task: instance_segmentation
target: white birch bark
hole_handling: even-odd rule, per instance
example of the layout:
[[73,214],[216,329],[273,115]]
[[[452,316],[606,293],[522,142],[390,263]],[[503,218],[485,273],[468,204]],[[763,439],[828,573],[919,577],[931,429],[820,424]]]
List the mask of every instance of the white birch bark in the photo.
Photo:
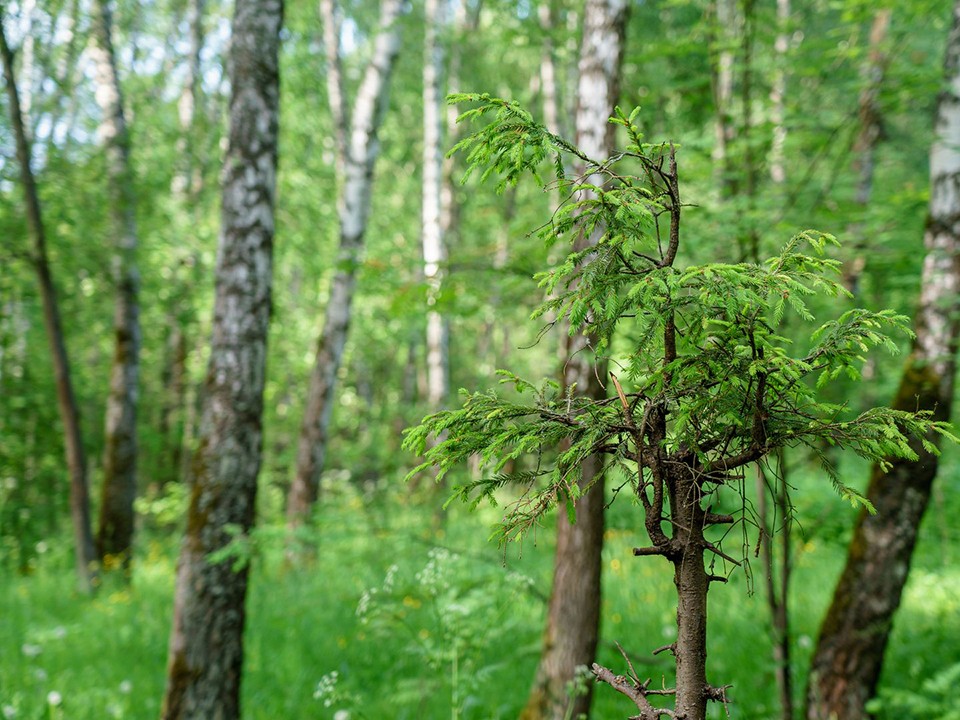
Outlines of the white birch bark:
[[[348,115],[344,88],[340,42],[342,24],[340,8],[335,0],[320,0],[319,7],[323,28],[326,63],[326,81],[328,97],[328,104],[331,114],[335,136],[336,160],[336,172],[338,184],[344,180],[345,165],[348,153]],[[344,196],[341,192],[337,198],[342,204]]]
[[267,339],[270,316],[279,116],[279,51],[283,9],[282,0],[236,0],[228,69],[231,83],[229,138],[222,171],[221,226],[217,253],[215,299],[209,362],[203,404],[200,445],[193,459],[194,469],[187,526],[178,564],[165,693],[161,713],[163,720],[239,720],[248,567],[235,571],[233,558],[212,562],[211,554],[224,549],[238,533],[246,536],[254,526],[257,481],[262,455],[262,418]]
[[180,133],[177,143],[178,166],[172,181],[172,193],[183,202],[195,201],[200,188],[201,175],[195,161],[196,142],[194,136],[195,118],[201,95],[201,54],[204,43],[203,20],[205,0],[189,0],[187,10],[187,21],[189,28],[189,49],[187,59],[187,73],[177,104]]
[[[356,269],[360,261],[370,208],[374,167],[380,150],[378,134],[386,108],[390,77],[400,48],[399,17],[403,8],[403,0],[382,0],[378,32],[373,51],[355,100],[347,141],[347,153],[343,165],[344,178],[339,206],[340,238],[335,271],[326,307],[325,319],[310,380],[298,445],[296,472],[287,500],[288,525],[297,527],[307,518],[318,495],[320,477],[323,470],[337,376],[341,364],[350,324]],[[341,86],[331,97],[331,104],[344,97]],[[327,40],[338,41],[333,34]]]
[[777,25],[778,29],[774,44],[775,60],[775,70],[770,94],[771,108],[771,119],[773,127],[770,155],[770,177],[775,184],[783,184],[786,180],[786,170],[784,162],[784,150],[787,134],[785,123],[785,109],[787,85],[787,55],[789,48],[789,24],[791,11],[790,0],[777,0]]
[[107,402],[100,520],[97,541],[98,556],[107,568],[114,558],[128,566],[133,542],[137,447],[136,431],[141,335],[139,316],[139,273],[136,265],[137,233],[129,135],[124,114],[122,96],[112,42],[112,18],[108,0],[97,0],[94,27],[95,42],[91,50],[96,70],[96,99],[102,114],[99,132],[107,157],[107,177],[114,250],[112,273],[116,291],[114,319],[115,348]]
[[423,88],[423,114],[424,122],[422,176],[422,240],[425,280],[427,287],[427,322],[426,337],[427,399],[431,409],[440,409],[449,395],[448,360],[449,333],[447,321],[436,307],[442,284],[442,270],[446,257],[441,216],[442,178],[442,78],[443,50],[438,38],[439,31],[443,24],[443,12],[440,0],[426,0],[425,7],[426,21],[424,47]]
[[714,14],[713,42],[714,46],[713,89],[715,108],[715,143],[713,154],[715,166],[723,191],[729,194],[729,187],[734,181],[729,163],[730,146],[735,136],[735,129],[732,118],[733,77],[734,53],[733,49],[734,27],[736,20],[736,11],[733,0],[714,0],[713,5]]
[[[863,84],[859,95],[858,110],[859,129],[853,147],[853,169],[857,176],[855,198],[861,217],[866,213],[872,195],[876,150],[882,138],[883,130],[883,120],[879,102],[879,96],[888,63],[888,58],[885,45],[892,12],[890,8],[879,8],[875,13],[870,32],[868,58],[861,72]],[[847,233],[852,239],[853,256],[844,264],[844,283],[855,296],[859,291],[859,281],[867,263],[863,220],[859,219],[847,227]]]
[[[522,716],[526,720],[565,720],[589,711],[592,693],[572,699],[567,696],[566,689],[580,666],[590,666],[594,660],[599,633],[601,562],[604,521],[604,481],[596,476],[602,471],[602,458],[595,456],[583,464],[581,482],[584,487],[592,485],[576,502],[576,522],[571,524],[565,512],[558,513],[554,579],[549,603],[542,655],[528,702]],[[608,122],[618,99],[628,8],[627,0],[587,0],[578,69],[576,143],[589,158],[602,159],[613,153],[616,127]],[[575,392],[597,398],[605,397],[605,389],[599,379],[605,375],[605,364],[592,354],[589,336],[575,335],[569,338],[563,376],[565,386],[576,385]],[[584,242],[595,243],[603,231],[599,229]],[[602,185],[602,179],[594,177],[590,181]]]

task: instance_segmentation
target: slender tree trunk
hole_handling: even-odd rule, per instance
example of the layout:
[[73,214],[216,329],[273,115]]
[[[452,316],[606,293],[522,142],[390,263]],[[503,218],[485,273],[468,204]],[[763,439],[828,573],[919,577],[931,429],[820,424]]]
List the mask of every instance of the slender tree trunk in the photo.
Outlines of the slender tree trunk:
[[[853,146],[854,158],[854,171],[857,176],[855,201],[861,216],[865,214],[872,195],[876,150],[883,136],[883,120],[879,102],[879,96],[888,62],[885,44],[892,12],[890,8],[880,8],[875,13],[870,34],[868,60],[862,71],[863,85],[859,97],[859,129]],[[859,281],[866,265],[864,226],[862,220],[849,226],[847,232],[852,239],[853,256],[844,266],[844,282],[848,289],[857,296],[859,289]]]
[[782,185],[786,180],[786,170],[784,160],[784,150],[787,134],[785,115],[787,84],[787,56],[790,44],[789,39],[789,28],[791,11],[790,0],[776,0],[778,29],[774,44],[775,60],[776,65],[770,94],[771,108],[771,120],[773,128],[770,156],[770,177],[775,184]]
[[559,98],[557,77],[555,44],[553,38],[555,24],[554,17],[554,11],[551,0],[542,0],[538,5],[538,19],[541,31],[545,34],[541,48],[541,56],[539,76],[543,102],[544,121],[547,128],[555,134],[563,134],[561,125],[560,114],[561,104]]
[[139,275],[135,260],[137,244],[133,174],[130,164],[130,141],[124,114],[122,96],[112,42],[112,20],[108,0],[97,0],[94,24],[95,43],[93,49],[97,83],[96,97],[102,113],[100,135],[107,153],[107,175],[114,246],[113,277],[116,289],[114,320],[115,348],[107,403],[100,521],[97,539],[97,554],[106,568],[119,563],[129,568],[134,530],[137,456],[136,421],[141,335],[139,316]]
[[244,538],[253,528],[258,474],[261,462],[263,397],[267,335],[270,316],[279,101],[279,50],[283,8],[282,0],[236,0],[229,68],[232,91],[228,147],[222,171],[221,227],[216,272],[216,288],[211,347],[203,407],[200,445],[193,460],[194,474],[186,531],[177,570],[173,625],[170,638],[166,691],[160,716],[166,720],[235,720],[240,717],[240,689],[248,566],[235,571],[232,557],[213,561],[210,556],[230,544],[237,532]]
[[[791,535],[790,500],[787,493],[784,458],[782,451],[777,454],[777,468],[771,483],[762,465],[758,465],[757,480],[757,500],[756,509],[759,523],[761,559],[764,575],[763,579],[772,632],[774,669],[783,720],[793,720],[793,686],[790,659],[791,655],[788,594],[791,569]],[[767,502],[768,494],[774,498],[774,518],[770,520]],[[774,543],[774,538],[778,533],[779,522],[779,544]]]
[[165,393],[160,415],[159,431],[161,438],[162,455],[160,473],[160,485],[177,481],[180,477],[184,439],[184,431],[183,416],[185,407],[187,375],[187,347],[186,336],[177,313],[173,311],[168,318],[169,334],[167,338],[164,364],[161,379]]
[[428,385],[428,402],[432,410],[441,409],[449,394],[448,346],[449,340],[448,321],[436,307],[442,285],[442,268],[446,258],[441,214],[443,154],[441,150],[442,138],[442,80],[443,50],[438,38],[439,30],[443,25],[441,0],[426,0],[426,22],[424,48],[423,89],[424,136],[422,178],[422,239],[425,281],[427,286],[427,302],[426,361]]
[[[886,471],[874,466],[866,494],[877,510],[876,516],[861,512],[850,544],[846,564],[823,623],[812,662],[807,695],[807,717],[811,720],[859,720],[868,716],[864,706],[875,692],[895,611],[899,605],[922,517],[928,504],[938,465],[937,457],[915,442],[916,461],[898,460]],[[901,410],[932,410],[937,419],[949,418],[953,397],[956,349],[960,332],[960,189],[960,157],[955,150],[960,143],[960,2],[956,2],[946,51],[945,82],[937,106],[935,137],[930,153],[931,199],[924,240],[926,251],[921,280],[920,301],[915,323],[916,337],[893,406]]]
[[[565,513],[559,511],[554,579],[549,603],[542,655],[528,702],[521,715],[522,720],[562,720],[589,712],[593,685],[588,683],[588,694],[571,699],[567,694],[567,686],[575,677],[576,668],[582,666],[589,668],[594,659],[599,633],[601,562],[604,521],[604,482],[598,476],[602,468],[602,459],[594,456],[583,468],[581,484],[593,486],[576,502],[576,523],[570,523]],[[586,0],[579,65],[578,106],[576,115],[577,145],[591,158],[603,158],[612,153],[615,139],[614,126],[607,122],[618,100],[628,7],[624,0]],[[605,397],[605,390],[600,379],[605,376],[605,363],[596,361],[589,347],[590,339],[577,334],[569,339],[568,356],[563,375],[566,386],[576,383],[576,391],[597,398]],[[596,233],[586,241],[594,243],[600,234]]]
[[[380,24],[373,52],[355,101],[349,134],[344,130],[342,134],[348,141],[340,203],[340,239],[335,272],[326,307],[325,319],[309,384],[306,406],[299,436],[296,472],[287,500],[287,517],[290,528],[298,526],[307,518],[318,495],[319,482],[325,460],[329,424],[337,378],[350,324],[356,269],[360,261],[370,207],[374,168],[379,152],[378,132],[386,109],[390,77],[400,46],[398,18],[402,10],[402,0],[381,0]],[[331,97],[336,118],[336,105],[343,94],[341,86]],[[338,41],[337,35],[327,34],[328,41]]]
[[730,155],[730,147],[734,140],[736,132],[732,117],[734,58],[734,26],[736,19],[735,0],[713,0],[709,9],[710,43],[712,47],[711,80],[715,109],[715,139],[713,158],[722,193],[727,196],[735,194],[737,182]]
[[45,326],[53,360],[59,412],[63,426],[66,461],[70,477],[70,505],[74,534],[75,558],[79,591],[87,594],[93,591],[97,579],[95,550],[91,529],[86,461],[81,434],[78,408],[72,384],[70,366],[64,339],[56,292],[48,261],[45,232],[35,180],[31,167],[31,151],[24,124],[15,80],[13,55],[2,28],[4,7],[0,4],[0,52],[8,94],[11,122],[15,137],[17,158],[20,166],[28,226],[34,245],[33,261],[39,281]]
[[672,648],[676,658],[676,697],[674,710],[676,717],[691,720],[703,720],[706,713],[707,696],[706,657],[707,597],[710,582],[704,564],[704,550],[703,529],[705,525],[704,512],[700,506],[701,487],[697,486],[692,474],[683,473],[674,478],[671,484],[670,502],[675,524],[674,538],[681,551],[674,561],[674,581],[677,594],[677,638]]
[[196,152],[195,123],[197,108],[201,98],[201,54],[204,44],[203,20],[205,0],[189,0],[187,10],[187,22],[189,26],[189,53],[187,59],[187,76],[182,87],[178,104],[178,117],[180,128],[180,134],[177,140],[178,165],[172,181],[171,191],[183,204],[196,201],[202,184],[202,174],[195,159]]

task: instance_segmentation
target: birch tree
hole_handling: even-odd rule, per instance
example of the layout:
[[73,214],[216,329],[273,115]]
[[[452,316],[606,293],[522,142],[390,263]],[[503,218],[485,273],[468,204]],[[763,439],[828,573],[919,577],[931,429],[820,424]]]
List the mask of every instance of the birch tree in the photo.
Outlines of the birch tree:
[[10,117],[14,135],[26,210],[27,225],[33,242],[32,262],[37,275],[43,309],[44,324],[53,360],[59,414],[63,425],[64,451],[70,479],[70,509],[73,527],[75,563],[80,593],[89,594],[94,590],[97,578],[95,549],[91,527],[86,459],[82,440],[79,413],[63,331],[57,295],[48,257],[46,234],[36,182],[31,165],[32,153],[21,108],[14,70],[14,58],[4,30],[4,5],[0,3],[0,52],[9,102]]
[[107,402],[100,519],[97,540],[97,555],[106,568],[117,562],[129,566],[134,531],[134,503],[137,486],[136,474],[137,452],[136,424],[141,336],[139,313],[139,273],[136,265],[137,235],[135,216],[134,178],[130,162],[130,140],[123,108],[123,100],[112,41],[112,12],[108,0],[98,0],[95,6],[94,31],[95,42],[91,50],[96,70],[96,99],[102,114],[98,133],[105,148],[110,217],[114,251],[112,273],[116,292],[114,318],[115,347]]
[[441,0],[426,0],[423,79],[423,115],[422,214],[421,227],[425,281],[427,286],[426,345],[427,395],[429,406],[436,410],[443,405],[449,394],[448,346],[449,342],[448,322],[437,308],[442,282],[442,266],[446,259],[442,221],[443,154],[442,150],[443,104],[442,92],[443,50],[438,37],[439,31],[444,24]]
[[229,68],[231,91],[228,145],[222,171],[221,225],[217,258],[215,300],[210,354],[204,395],[199,447],[193,459],[194,475],[186,531],[177,568],[173,624],[170,637],[166,687],[161,714],[164,720],[239,719],[248,565],[238,569],[226,549],[234,538],[248,534],[254,526],[257,477],[261,463],[263,398],[267,334],[270,316],[279,112],[279,49],[283,10],[282,0],[237,0],[233,21]]
[[[566,513],[558,513],[554,576],[543,639],[542,652],[529,699],[521,715],[524,720],[563,720],[589,711],[591,697],[589,684],[587,694],[570,699],[566,687],[574,679],[577,668],[590,665],[594,659],[599,633],[601,562],[604,522],[604,483],[602,479],[602,458],[596,454],[584,459],[580,484],[584,491],[576,502],[576,521],[572,522]],[[628,6],[624,0],[587,0],[584,12],[584,26],[579,59],[579,75],[575,121],[577,143],[587,157],[604,158],[613,153],[616,127],[609,122],[619,95]],[[563,385],[580,397],[598,399],[605,397],[606,390],[601,379],[605,374],[605,364],[594,357],[596,338],[580,332],[568,334],[565,363],[562,372]],[[591,176],[581,160],[574,171],[588,182],[601,186],[606,178]],[[599,226],[593,233],[582,238],[580,250],[586,249],[604,233]]]
[[[866,495],[878,512],[860,514],[850,543],[846,562],[821,628],[811,665],[806,715],[809,720],[859,720],[869,717],[864,705],[875,694],[895,612],[899,606],[923,514],[928,506],[938,467],[937,455],[931,447],[914,441],[915,458],[891,460],[889,466],[873,465]],[[934,141],[930,151],[930,203],[924,238],[925,252],[914,331],[916,336],[892,405],[897,410],[927,410],[940,420],[949,419],[953,400],[956,353],[960,332],[960,155],[956,150],[960,143],[960,2],[956,2],[946,49],[943,87],[937,104]]]
[[[291,528],[300,525],[307,518],[318,495],[319,483],[324,465],[337,378],[349,330],[356,279],[356,269],[361,260],[371,200],[374,167],[380,151],[378,134],[386,108],[390,77],[400,48],[399,18],[403,5],[402,0],[382,0],[378,30],[372,54],[356,96],[349,128],[346,127],[345,96],[339,70],[339,33],[327,32],[328,81],[332,86],[329,99],[338,137],[344,138],[338,152],[342,158],[343,178],[338,205],[340,235],[335,268],[326,305],[324,322],[309,383],[305,410],[300,430],[295,475],[287,500],[287,519]],[[335,27],[333,1],[326,0],[321,4],[326,27]]]
[[[863,82],[858,101],[858,128],[853,147],[854,160],[853,167],[856,177],[855,203],[861,217],[867,210],[872,195],[875,170],[875,155],[883,136],[883,117],[879,102],[879,97],[889,59],[886,43],[892,11],[888,6],[876,9],[871,26],[867,61],[864,65],[861,74]],[[853,243],[853,256],[845,266],[845,279],[848,289],[856,295],[859,290],[859,280],[866,266],[864,227],[862,219],[847,227]]]

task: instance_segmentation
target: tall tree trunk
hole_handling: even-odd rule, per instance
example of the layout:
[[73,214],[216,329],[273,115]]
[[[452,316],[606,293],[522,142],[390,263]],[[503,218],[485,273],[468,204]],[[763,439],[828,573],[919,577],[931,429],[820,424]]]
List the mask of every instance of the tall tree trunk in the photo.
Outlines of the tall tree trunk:
[[715,108],[715,142],[713,152],[713,158],[722,194],[728,196],[736,193],[736,177],[730,153],[730,147],[736,135],[732,114],[734,60],[733,46],[736,17],[735,0],[712,0],[708,13],[708,18],[711,50],[711,82]]
[[87,594],[92,592],[96,583],[96,556],[91,528],[86,460],[82,441],[77,403],[72,384],[70,369],[56,294],[47,256],[45,230],[35,180],[31,167],[31,153],[22,115],[14,72],[14,59],[2,28],[4,9],[0,4],[0,52],[8,94],[11,122],[15,137],[17,158],[20,166],[28,226],[34,245],[33,263],[37,272],[43,308],[44,322],[53,360],[59,412],[63,426],[66,461],[70,477],[70,504],[74,535],[75,559],[79,591]]
[[187,370],[187,341],[178,312],[172,311],[168,315],[168,334],[161,380],[165,395],[160,413],[159,431],[161,439],[162,453],[159,482],[161,486],[169,482],[176,482],[180,477],[184,440],[184,427],[183,418],[186,398]]
[[137,241],[132,171],[129,158],[130,144],[112,41],[112,19],[108,0],[97,0],[94,26],[95,43],[93,49],[97,86],[96,96],[102,115],[99,132],[107,153],[107,172],[112,230],[114,238],[113,277],[116,289],[114,320],[115,347],[107,402],[101,510],[97,542],[98,557],[105,567],[121,562],[125,568],[129,566],[134,530],[134,501],[136,494],[136,420],[141,332],[139,318],[139,275],[135,260]]
[[[386,107],[390,76],[400,47],[398,18],[402,10],[402,0],[382,0],[378,33],[373,52],[355,101],[349,132],[337,130],[348,142],[343,168],[344,177],[339,205],[340,237],[336,268],[326,306],[325,319],[309,383],[306,406],[300,432],[295,476],[287,500],[287,517],[290,528],[298,526],[307,518],[318,495],[319,481],[324,465],[335,387],[350,324],[356,269],[360,261],[370,207],[374,167],[380,151],[378,133]],[[336,118],[336,106],[344,94],[341,87],[330,98]],[[327,34],[327,41],[338,42],[337,35]],[[330,23],[331,11],[325,21]]]
[[773,127],[770,155],[770,176],[772,181],[778,185],[786,182],[786,171],[784,161],[784,150],[787,134],[785,122],[786,93],[787,89],[787,55],[789,48],[789,29],[791,9],[789,0],[776,0],[777,14],[777,33],[774,44],[775,60],[774,77],[770,92],[771,110],[771,120]]
[[442,136],[442,80],[443,50],[438,38],[439,29],[444,24],[441,0],[426,0],[425,10],[426,18],[423,77],[423,106],[424,129],[422,179],[422,239],[425,281],[427,286],[427,315],[426,350],[428,389],[427,399],[431,410],[441,409],[449,394],[448,351],[449,333],[447,320],[436,307],[442,285],[442,266],[446,259],[441,214],[443,154],[441,150]]
[[[528,702],[521,715],[522,720],[562,720],[589,712],[593,684],[588,684],[588,694],[571,699],[567,694],[567,685],[574,679],[577,666],[590,666],[594,659],[599,633],[601,562],[604,521],[604,482],[597,477],[602,469],[602,459],[594,456],[583,468],[581,484],[593,486],[576,502],[576,523],[570,523],[566,513],[559,511],[554,577],[547,617],[542,655]],[[614,126],[607,122],[618,100],[628,7],[624,0],[587,0],[579,62],[578,105],[576,116],[576,143],[590,158],[603,158],[612,154],[615,140]],[[601,380],[605,371],[593,356],[587,336],[577,335],[569,338],[567,359],[563,374],[566,386],[576,383],[576,392],[599,398],[606,395]],[[587,242],[594,243],[601,233],[599,229]]]
[[[938,464],[937,457],[915,442],[916,461],[898,460],[886,471],[874,466],[866,495],[874,505],[878,514],[860,513],[845,566],[824,621],[812,661],[807,696],[807,717],[811,720],[859,720],[868,716],[864,706],[875,692],[894,615],[900,602],[923,514],[928,504]],[[930,154],[931,198],[924,240],[926,255],[923,266],[919,307],[915,323],[916,337],[893,405],[896,409],[933,411],[938,419],[948,419],[953,398],[956,350],[960,331],[960,189],[960,157],[955,150],[960,143],[960,2],[956,2],[946,51],[944,88],[937,104],[935,137]]]
[[183,84],[178,102],[178,117],[180,128],[180,134],[176,142],[178,163],[172,182],[171,192],[182,202],[194,201],[201,188],[202,175],[196,161],[195,119],[198,105],[201,98],[201,54],[204,43],[203,20],[205,0],[189,0],[187,10],[187,22],[189,26],[189,51],[187,59],[187,76]]
[[[794,712],[789,613],[789,587],[791,572],[791,505],[787,486],[784,454],[781,450],[776,456],[776,469],[771,480],[767,475],[762,464],[758,464],[756,512],[759,526],[761,558],[765,591],[772,633],[774,670],[780,703],[782,720],[792,720]],[[767,500],[768,492],[774,500],[774,516],[770,520]],[[779,522],[779,544],[773,543],[778,531]]]
[[[855,202],[861,216],[866,212],[872,193],[876,150],[883,136],[883,121],[879,100],[879,96],[888,63],[888,57],[885,45],[892,12],[890,8],[880,8],[875,13],[870,34],[868,59],[862,70],[863,85],[860,92],[858,105],[859,127],[853,148],[854,156],[853,169],[857,176]],[[847,233],[852,239],[853,256],[844,266],[844,283],[853,294],[858,295],[860,278],[866,265],[864,226],[861,220],[848,226]]]
[[160,716],[166,720],[221,718],[227,720],[239,719],[245,600],[249,568],[235,569],[232,557],[211,561],[211,554],[224,549],[238,531],[243,537],[253,529],[258,474],[261,461],[263,397],[267,334],[270,318],[279,100],[279,49],[283,10],[282,0],[236,0],[229,65],[232,90],[228,146],[222,172],[222,203],[211,348],[204,396],[200,445],[193,460],[194,474],[186,531],[177,570],[173,625],[170,638],[166,690]]

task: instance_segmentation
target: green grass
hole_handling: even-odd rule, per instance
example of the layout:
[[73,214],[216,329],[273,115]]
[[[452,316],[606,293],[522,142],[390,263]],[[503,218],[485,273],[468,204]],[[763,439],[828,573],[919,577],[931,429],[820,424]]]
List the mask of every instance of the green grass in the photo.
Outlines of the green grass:
[[[455,718],[486,720],[515,717],[523,705],[536,663],[552,564],[551,531],[504,552],[486,541],[495,510],[472,515],[453,507],[440,531],[432,506],[345,492],[329,498],[320,516],[319,553],[313,564],[295,570],[283,565],[279,528],[263,529],[250,586],[243,713],[248,720],[332,718],[337,710],[349,709],[351,718]],[[0,575],[0,707],[7,718],[81,720],[156,719],[162,697],[176,550],[175,533],[152,533],[141,544],[130,589],[110,579],[93,600],[75,595],[67,542],[42,556],[32,576]],[[634,559],[629,550],[643,540],[632,530],[639,522],[628,502],[619,502],[610,510],[604,560],[603,636],[599,659],[620,672],[623,664],[613,644],[619,641],[654,683],[670,682],[670,661],[649,651],[674,639],[673,592],[669,567],[656,559]],[[930,514],[889,652],[881,694],[911,690],[960,660],[960,571],[943,563],[942,526]],[[732,683],[730,717],[762,720],[778,716],[763,597],[750,593],[741,570],[711,593],[709,670],[714,684]],[[844,555],[844,532],[854,515],[831,496],[819,501],[829,509],[799,553],[792,599],[796,681],[799,693],[819,622]],[[596,718],[624,718],[632,712],[626,701],[607,687],[596,688]],[[315,700],[317,682],[334,671],[338,677],[331,693]],[[358,615],[358,604],[367,592],[366,611]]]

